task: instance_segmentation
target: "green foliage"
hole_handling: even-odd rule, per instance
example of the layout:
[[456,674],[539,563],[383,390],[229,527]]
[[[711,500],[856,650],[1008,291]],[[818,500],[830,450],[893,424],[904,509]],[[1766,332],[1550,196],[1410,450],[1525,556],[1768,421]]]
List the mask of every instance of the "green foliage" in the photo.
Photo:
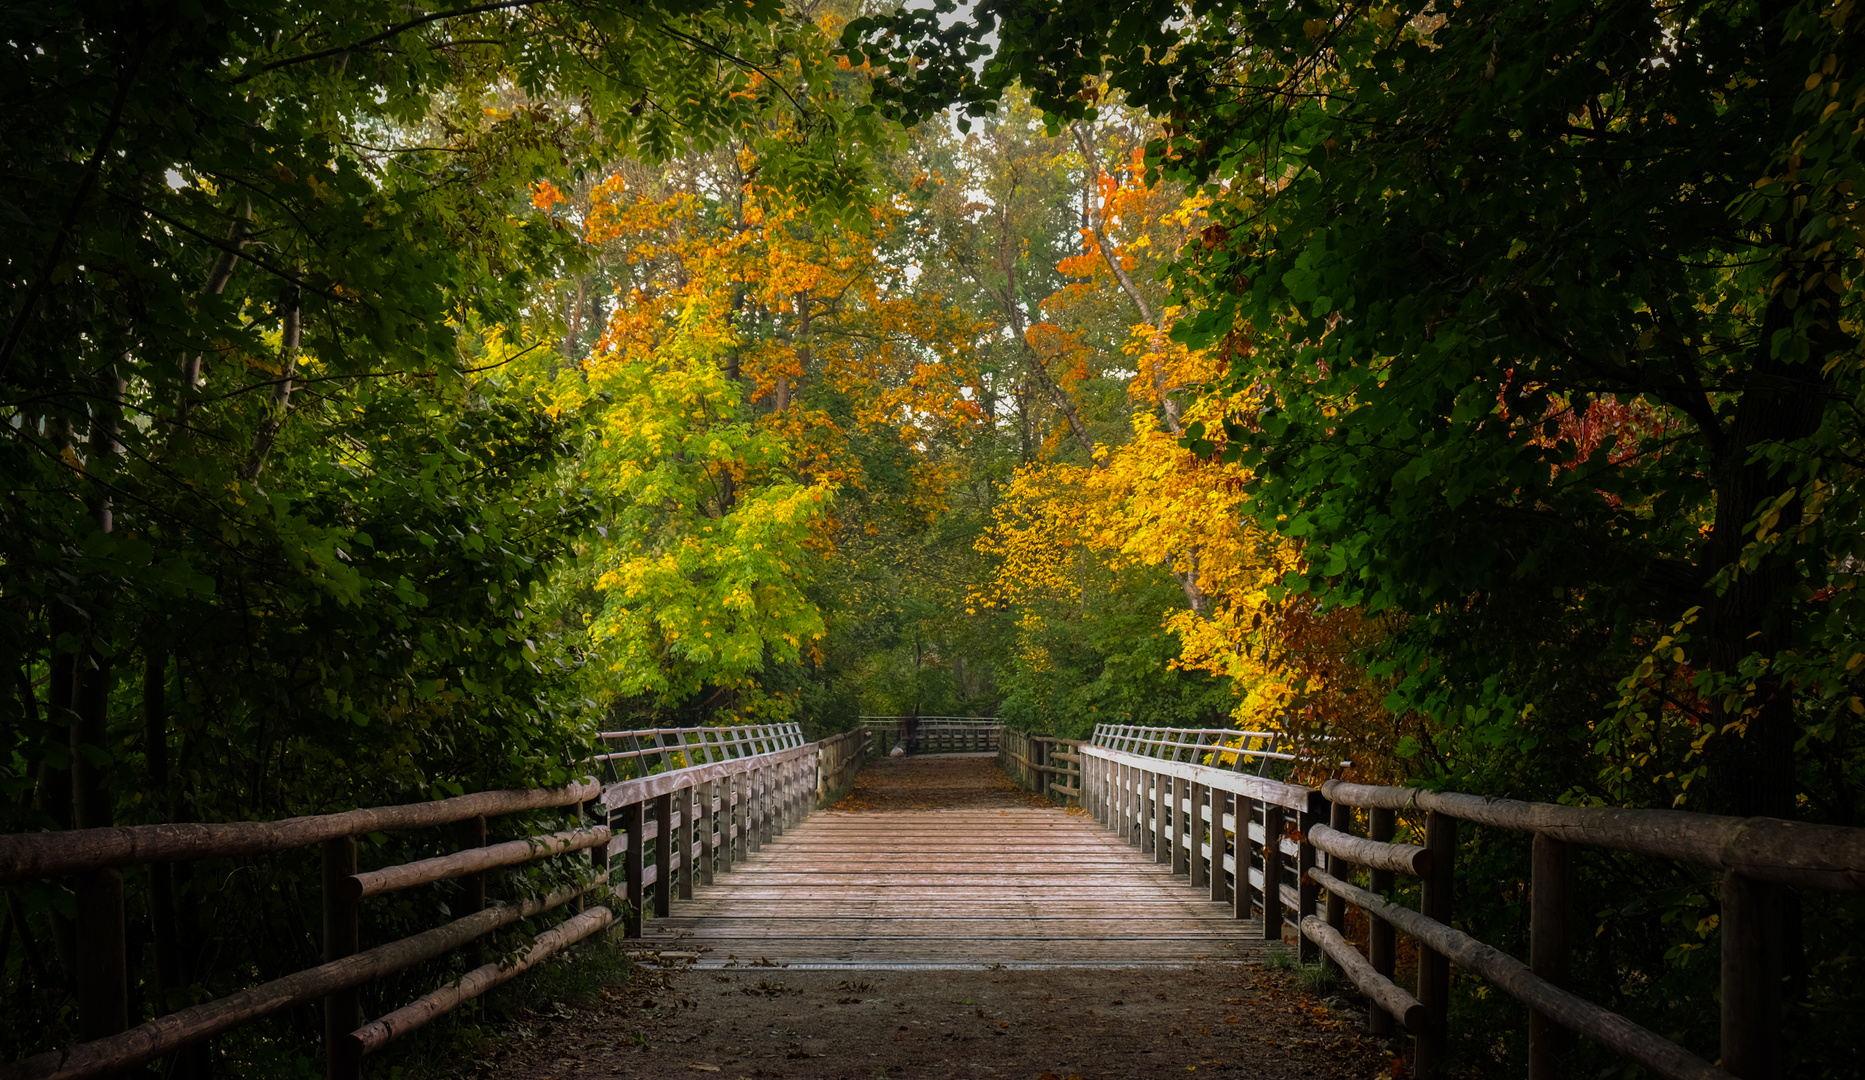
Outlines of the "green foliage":
[[[843,218],[866,223],[870,148],[893,137],[873,116],[853,114],[860,79],[836,67],[815,27],[772,3],[604,5],[263,4],[217,0],[204,4],[52,2],[0,11],[0,93],[10,105],[0,132],[0,411],[0,672],[0,830],[161,821],[267,819],[565,780],[586,757],[593,719],[580,678],[583,625],[565,614],[551,576],[596,517],[573,462],[581,436],[510,376],[508,340],[539,341],[536,278],[584,258],[574,237],[526,196],[621,152],[660,157],[750,137],[773,175]],[[167,885],[133,871],[129,902],[158,938],[154,950],[132,947],[134,1019],[300,969],[317,958],[314,855],[179,868]],[[71,894],[51,882],[8,893],[6,979],[0,1052],[9,1058],[70,1039]],[[231,1037],[219,1049],[241,1074],[284,1075],[316,1024],[295,1013]],[[446,894],[429,889],[423,901],[369,907],[364,933],[388,938],[433,925]],[[448,849],[451,837],[413,835],[365,848],[365,861]],[[382,988],[404,1000],[431,987],[442,965],[427,965]],[[757,73],[780,58],[791,64],[781,81]]]
[[[1253,472],[1255,519],[1304,545],[1308,567],[1285,585],[1328,605],[1361,605],[1393,630],[1371,662],[1393,688],[1387,707],[1429,720],[1398,749],[1419,780],[1497,795],[1857,822],[1864,763],[1854,730],[1865,680],[1857,602],[1860,356],[1858,11],[1846,5],[1459,2],[1454,5],[1219,2],[1184,11],[1141,2],[1085,6],[1042,0],[996,0],[976,7],[969,33],[926,12],[899,12],[850,25],[844,42],[893,66],[876,99],[906,117],[954,102],[983,113],[1015,79],[1054,126],[1098,107],[1107,88],[1166,124],[1146,159],[1160,177],[1207,186],[1212,223],[1168,273],[1190,315],[1177,326],[1181,342],[1229,354],[1231,390],[1267,394],[1267,406],[1224,424],[1223,451]],[[1582,980],[1589,991],[1704,1052],[1714,1037],[1692,1019],[1712,991],[1713,898],[1682,868],[1634,878],[1609,865],[1593,880],[1604,894],[1665,898],[1620,916]],[[1506,881],[1520,854],[1483,835],[1467,851],[1473,879]],[[1509,898],[1485,892],[1466,917],[1506,938]],[[1811,1017],[1857,989],[1828,981],[1796,1009],[1794,1026]],[[1850,1067],[1805,1039],[1792,1042],[1810,1072]],[[1852,918],[1842,903],[1808,917],[1809,934],[1830,935]],[[992,30],[1003,43],[973,76],[966,49]],[[1504,1003],[1464,1002],[1499,1024]]]

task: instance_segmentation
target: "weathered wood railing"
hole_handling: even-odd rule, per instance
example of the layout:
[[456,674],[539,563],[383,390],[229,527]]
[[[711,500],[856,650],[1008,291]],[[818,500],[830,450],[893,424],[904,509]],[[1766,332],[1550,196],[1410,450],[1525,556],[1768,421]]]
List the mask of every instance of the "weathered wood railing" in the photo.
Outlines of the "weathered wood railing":
[[905,742],[908,752],[918,754],[935,753],[994,752],[999,749],[999,736],[1002,726],[997,719],[935,716],[909,717],[864,717],[860,720],[873,734],[873,753],[885,757],[897,743]]
[[802,734],[798,725],[784,724],[674,728],[600,733],[599,738],[607,748],[594,759],[603,768],[605,780],[620,780],[643,776],[656,771],[667,771],[789,749],[803,744]]
[[[1230,899],[1238,919],[1262,912],[1265,939],[1279,939],[1292,928],[1306,960],[1325,952],[1372,1002],[1368,1020],[1376,1033],[1391,1033],[1395,1021],[1415,1038],[1414,1076],[1427,1079],[1442,1070],[1451,963],[1482,977],[1530,1008],[1530,1077],[1543,1080],[1555,1077],[1554,1036],[1557,1027],[1577,1032],[1665,1077],[1695,1080],[1775,1080],[1785,1054],[1778,1041],[1784,964],[1777,930],[1786,887],[1865,891],[1865,830],[1759,818],[1738,819],[1678,811],[1575,807],[1328,781],[1319,790],[1236,772],[1235,746],[1192,745],[1168,730],[1104,727],[1082,748],[1083,805],[1105,825],[1221,900]],[[1721,1067],[1561,987],[1567,964],[1568,853],[1572,844],[1598,847],[1710,868],[1722,872]],[[1530,962],[1525,963],[1450,927],[1459,820],[1533,834]],[[1393,981],[1396,930],[1414,938],[1420,957],[1416,997]],[[1346,904],[1366,911],[1370,927],[1367,956],[1344,937]],[[1389,901],[1398,872],[1421,879],[1419,911]],[[1421,845],[1396,840],[1399,812],[1424,812]],[[1365,811],[1368,836],[1355,836],[1357,811]],[[1353,882],[1359,869],[1369,872],[1367,888]]]
[[849,790],[868,756],[871,743],[871,733],[865,728],[858,728],[819,741],[818,772],[816,804],[820,809],[836,801]]
[[1000,734],[999,764],[1021,786],[1031,791],[1079,805],[1081,797],[1081,757],[1078,751],[1084,741],[1033,735],[1006,727]]
[[[116,1074],[232,1028],[320,999],[324,1005],[326,1076],[356,1078],[365,1056],[615,922],[637,938],[646,904],[665,914],[672,890],[689,897],[695,876],[705,882],[809,812],[831,789],[848,784],[864,759],[866,735],[862,730],[807,745],[795,724],[743,729],[685,729],[605,734],[604,740],[632,745],[598,757],[604,768],[636,774],[604,785],[593,778],[557,789],[485,792],[432,802],[266,822],[164,824],[0,836],[0,886],[38,879],[72,879],[79,895],[77,990],[83,1043],[0,1066],[0,1080],[63,1080]],[[122,867],[279,852],[321,844],[324,964],[129,1027]],[[447,879],[466,879],[466,914],[436,928],[365,950],[360,948],[361,902],[374,896]],[[366,984],[464,947],[476,963],[465,976],[365,1025],[360,1017],[356,991]],[[452,854],[359,873],[356,838],[365,834],[426,829],[455,825],[462,849]],[[586,851],[592,864],[544,896],[520,896],[500,906],[486,906],[485,871]],[[583,825],[487,845],[487,817],[576,806]],[[496,929],[568,904],[574,913],[503,960],[485,962],[482,940]],[[614,894],[624,899],[619,916],[605,902]]]

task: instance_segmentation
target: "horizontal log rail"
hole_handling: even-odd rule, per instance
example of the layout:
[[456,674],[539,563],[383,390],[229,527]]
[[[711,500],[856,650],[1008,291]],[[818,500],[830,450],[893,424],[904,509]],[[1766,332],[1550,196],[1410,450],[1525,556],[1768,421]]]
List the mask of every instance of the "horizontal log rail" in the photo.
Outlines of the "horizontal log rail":
[[217,857],[240,857],[281,851],[369,833],[419,830],[475,818],[572,805],[592,799],[601,788],[594,779],[559,788],[483,792],[425,803],[362,809],[339,813],[262,822],[160,824],[24,834],[0,835],[0,885],[31,879],[67,876],[89,870]]
[[404,939],[363,951],[212,1001],[159,1017],[136,1028],[61,1051],[52,1051],[0,1067],[0,1076],[8,1080],[79,1080],[132,1068],[186,1045],[289,1008],[355,988],[463,946],[503,926],[558,907],[601,882],[593,882],[560,889],[544,897],[478,912]]
[[[865,759],[870,736],[866,728],[807,744],[796,724],[604,734],[605,743],[628,745],[595,757],[613,779],[605,784],[591,778],[553,789],[484,792],[431,802],[265,822],[175,824],[0,836],[0,884],[73,877],[80,892],[80,932],[123,943],[125,914],[119,875],[110,904],[85,903],[92,880],[130,865],[261,854],[321,844],[326,963],[67,1048],[0,1065],[0,1080],[67,1080],[115,1074],[232,1028],[320,998],[324,1001],[326,1075],[341,1080],[359,1077],[364,1057],[566,948],[616,924],[637,938],[647,904],[666,915],[672,893],[689,898],[695,878],[707,882],[851,783]],[[469,911],[442,926],[366,950],[358,942],[361,904],[374,896],[449,879],[466,879]],[[473,950],[472,971],[366,1025],[357,1013],[358,987],[462,947]],[[544,895],[486,907],[483,875],[492,869],[582,852],[590,865],[573,873],[582,880]],[[462,825],[461,852],[360,872],[355,867],[358,835]],[[485,838],[486,816],[565,807],[596,816],[581,826],[488,845]],[[485,962],[483,941],[487,934],[578,900],[571,917],[536,935],[503,960]],[[121,951],[107,968],[119,982],[128,968]]]
[[[1058,748],[1058,741],[1007,731],[1000,761],[1013,780],[1033,792],[1053,783],[1063,754],[1079,759],[1080,804],[1106,827],[1219,900],[1230,900],[1236,918],[1262,917],[1264,938],[1279,941],[1291,930],[1305,962],[1330,957],[1371,1002],[1369,1025],[1375,1034],[1392,1034],[1397,1023],[1416,1039],[1412,1075],[1426,1080],[1442,1072],[1451,964],[1484,979],[1530,1008],[1530,1080],[1556,1077],[1556,1029],[1579,1033],[1662,1076],[1685,1080],[1777,1080],[1784,1057],[1779,1022],[1784,965],[1772,921],[1780,919],[1787,886],[1845,892],[1865,890],[1865,831],[1764,818],[1732,818],[1676,811],[1567,806],[1329,780],[1317,789],[1246,774],[1237,767],[1257,733],[1203,733],[1103,725],[1090,743]],[[1568,851],[1578,844],[1705,867],[1722,873],[1722,1048],[1717,1065],[1561,987],[1567,968]],[[1459,821],[1534,835],[1531,958],[1525,963],[1450,927]],[[1397,930],[1420,948],[1416,996],[1394,982]],[[1369,932],[1364,955],[1343,933],[1349,903],[1368,914]],[[1417,911],[1391,902],[1397,873],[1421,882]],[[1422,844],[1397,840],[1400,812],[1423,813]],[[1370,888],[1349,880],[1365,871]],[[1369,836],[1353,832],[1363,815]]]
[[402,889],[606,844],[610,841],[610,832],[605,826],[592,829],[570,830],[462,851],[452,855],[442,856],[350,876],[344,879],[343,892],[348,900],[359,900]]

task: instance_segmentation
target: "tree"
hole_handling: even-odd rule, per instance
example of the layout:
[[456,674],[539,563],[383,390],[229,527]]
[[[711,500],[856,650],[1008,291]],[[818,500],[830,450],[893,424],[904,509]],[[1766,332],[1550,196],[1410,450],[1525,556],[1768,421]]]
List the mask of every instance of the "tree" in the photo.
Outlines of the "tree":
[[[1628,673],[1662,628],[1686,616],[1693,702],[1669,695],[1664,722],[1686,736],[1665,759],[1676,795],[1693,775],[1707,778],[1706,807],[1791,816],[1809,784],[1827,806],[1844,800],[1817,772],[1796,773],[1796,743],[1854,695],[1841,668],[1852,634],[1822,596],[1850,595],[1849,539],[1797,526],[1817,508],[1808,486],[1844,460],[1855,355],[1851,161],[1835,140],[1850,56],[1849,13],[1814,6],[1466,3],[1446,12],[1412,6],[1218,4],[1189,21],[1140,5],[1082,7],[1020,2],[982,5],[976,28],[999,27],[1005,44],[975,78],[959,73],[967,36],[909,12],[850,27],[847,44],[884,25],[896,34],[894,82],[879,89],[907,116],[954,97],[980,112],[1015,77],[1057,124],[1089,112],[1100,79],[1169,123],[1147,159],[1162,175],[1214,186],[1213,226],[1186,252],[1173,280],[1194,309],[1178,332],[1194,346],[1248,337],[1257,347],[1231,366],[1234,384],[1271,389],[1272,408],[1229,426],[1230,446],[1261,477],[1254,513],[1312,548],[1307,588],[1327,600],[1406,614],[1387,669],[1402,675],[1400,700],[1446,722],[1452,755],[1541,737],[1525,710],[1605,651]],[[1622,407],[1641,414],[1632,453],[1595,445],[1584,460],[1561,426],[1602,420]],[[1569,733],[1597,720],[1617,696],[1599,686],[1560,721]],[[898,57],[917,48],[929,64],[909,78]],[[1573,659],[1549,665],[1548,642],[1566,641]],[[1815,759],[1846,754],[1824,738],[1810,748]]]
[[[565,777],[588,746],[571,631],[548,606],[548,575],[591,519],[565,463],[572,438],[512,376],[512,355],[541,341],[530,283],[582,249],[523,197],[530,186],[621,152],[665,155],[752,132],[772,174],[860,216],[876,123],[836,94],[852,78],[827,55],[821,31],[772,4],[608,6],[554,2],[465,5],[96,4],[78,1],[5,9],[1,198],[0,435],[0,640],[8,682],[0,756],[7,829],[285,816]],[[149,911],[154,960],[137,971],[136,1008],[154,1013],[260,974],[299,969],[317,952],[295,866],[284,860],[225,886],[164,869],[131,881],[132,909]],[[4,1025],[8,1057],[64,1039],[65,997],[51,959],[70,957],[69,893],[50,885],[24,892],[18,923],[48,965],[22,973]],[[254,1070],[291,1071],[274,1037],[251,1035]],[[778,54],[795,65],[783,83],[758,74]],[[198,930],[217,921],[228,930],[216,944]]]

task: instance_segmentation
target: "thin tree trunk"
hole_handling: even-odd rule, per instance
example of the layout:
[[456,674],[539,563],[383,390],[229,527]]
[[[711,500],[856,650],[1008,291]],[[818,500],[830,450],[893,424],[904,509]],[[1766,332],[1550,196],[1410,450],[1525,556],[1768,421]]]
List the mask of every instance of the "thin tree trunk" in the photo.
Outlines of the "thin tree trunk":
[[[1093,196],[1101,171],[1098,157],[1091,136],[1083,122],[1077,121],[1070,126],[1077,144],[1083,155],[1087,169],[1087,192],[1084,201],[1084,215],[1100,253],[1119,285],[1135,305],[1143,321],[1152,329],[1156,344],[1167,330],[1161,317],[1157,316],[1116,255],[1106,233],[1103,213]],[[1169,429],[1175,437],[1182,435],[1182,406],[1174,395],[1177,388],[1170,386],[1162,363],[1150,375]]]
[[300,351],[302,323],[301,318],[301,296],[296,288],[290,291],[285,317],[280,354],[280,377],[274,388],[269,411],[256,433],[242,475],[249,481],[257,478],[263,470],[270,451],[290,409],[296,360]]
[[[223,249],[211,270],[204,289],[205,295],[217,296],[222,294],[229,282],[237,262],[237,252],[244,246],[250,213],[250,199],[243,202],[229,230],[229,249]],[[182,364],[182,384],[176,412],[177,427],[185,427],[191,416],[201,381],[203,354],[195,353],[184,357]]]

